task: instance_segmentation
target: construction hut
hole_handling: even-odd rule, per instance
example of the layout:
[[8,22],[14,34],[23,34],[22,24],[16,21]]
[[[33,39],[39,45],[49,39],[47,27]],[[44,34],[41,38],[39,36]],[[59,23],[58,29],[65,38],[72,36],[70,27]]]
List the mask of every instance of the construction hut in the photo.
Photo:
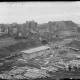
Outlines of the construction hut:
[[50,53],[50,47],[48,46],[42,46],[38,47],[26,50],[22,51],[21,52],[22,56],[23,54],[23,58],[28,60],[36,57],[39,56],[43,55],[47,53]]

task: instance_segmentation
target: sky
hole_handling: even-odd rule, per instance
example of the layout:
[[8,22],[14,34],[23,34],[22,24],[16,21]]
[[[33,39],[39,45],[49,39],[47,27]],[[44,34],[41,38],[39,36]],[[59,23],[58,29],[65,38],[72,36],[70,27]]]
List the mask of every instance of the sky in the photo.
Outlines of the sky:
[[65,20],[63,21],[70,20],[71,20],[76,23],[80,24],[80,1],[76,1],[74,2],[0,2],[0,23],[15,23],[13,22],[22,23],[20,24],[27,22],[25,21],[29,21],[33,20],[40,24],[43,23],[45,23],[49,21],[60,21]]

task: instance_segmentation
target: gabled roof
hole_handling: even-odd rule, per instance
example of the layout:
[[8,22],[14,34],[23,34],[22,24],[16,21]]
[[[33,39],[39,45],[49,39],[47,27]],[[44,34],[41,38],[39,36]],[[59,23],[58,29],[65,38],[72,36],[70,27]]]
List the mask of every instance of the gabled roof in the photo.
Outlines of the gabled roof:
[[38,47],[26,50],[22,51],[21,52],[30,54],[31,53],[37,52],[43,50],[49,49],[51,47],[47,46],[42,46]]

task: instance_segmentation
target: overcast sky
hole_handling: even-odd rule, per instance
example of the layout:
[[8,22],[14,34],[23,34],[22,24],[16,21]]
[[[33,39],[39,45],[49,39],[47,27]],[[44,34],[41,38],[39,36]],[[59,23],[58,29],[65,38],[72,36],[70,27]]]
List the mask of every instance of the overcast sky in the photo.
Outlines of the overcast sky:
[[10,3],[5,2],[4,4],[4,2],[2,3],[1,1],[0,6],[0,23],[11,23],[15,22],[20,23],[25,23],[27,21],[35,20],[36,22],[41,23],[45,23],[49,21],[54,21],[67,20],[71,20],[75,22],[80,24],[80,2],[78,1],[79,2],[75,1],[77,2],[23,2],[23,3],[21,2],[17,3],[19,2],[14,3],[10,2]]

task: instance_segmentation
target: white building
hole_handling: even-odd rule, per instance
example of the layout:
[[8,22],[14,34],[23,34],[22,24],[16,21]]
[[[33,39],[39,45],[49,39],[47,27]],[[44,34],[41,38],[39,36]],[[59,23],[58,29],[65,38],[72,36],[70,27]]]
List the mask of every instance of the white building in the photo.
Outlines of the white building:
[[50,53],[50,47],[45,45],[46,46],[42,46],[30,49],[22,51],[21,50],[21,54],[22,54],[24,59],[30,59],[34,58],[38,56],[40,56],[47,53]]

